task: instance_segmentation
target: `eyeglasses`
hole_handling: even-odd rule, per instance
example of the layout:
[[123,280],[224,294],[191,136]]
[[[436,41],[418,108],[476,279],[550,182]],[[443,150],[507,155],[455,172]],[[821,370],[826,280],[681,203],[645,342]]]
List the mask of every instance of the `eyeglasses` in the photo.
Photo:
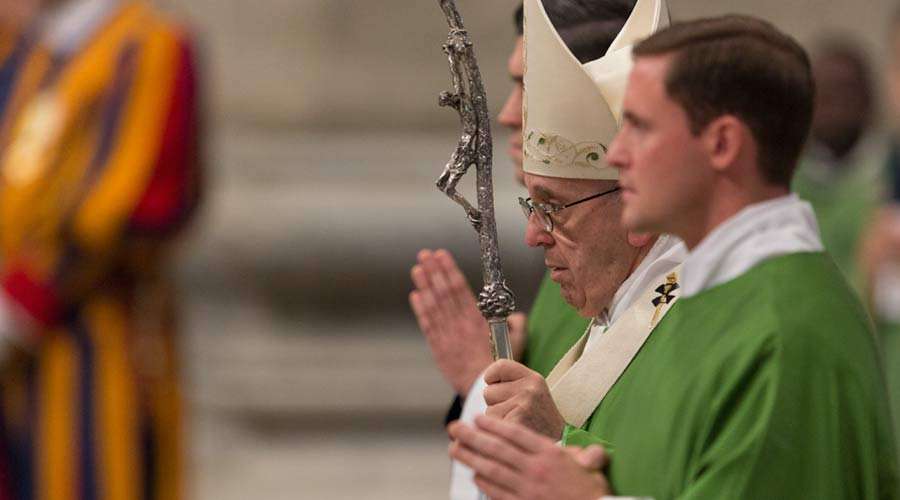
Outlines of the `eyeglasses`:
[[526,218],[530,219],[531,215],[535,214],[542,225],[547,232],[552,232],[554,225],[553,219],[551,215],[578,204],[595,199],[620,190],[622,188],[618,187],[596,194],[587,197],[562,206],[546,203],[533,203],[531,198],[518,198],[520,206]]

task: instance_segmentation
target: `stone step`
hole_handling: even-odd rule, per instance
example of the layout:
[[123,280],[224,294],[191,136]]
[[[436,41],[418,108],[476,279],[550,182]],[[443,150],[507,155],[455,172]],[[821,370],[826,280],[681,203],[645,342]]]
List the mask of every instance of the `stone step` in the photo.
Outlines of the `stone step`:
[[192,398],[198,407],[220,411],[293,416],[365,412],[371,414],[440,415],[448,406],[452,393],[435,368],[424,340],[404,321],[376,324],[362,323],[326,326],[307,325],[287,326],[277,324],[246,308],[223,308],[216,305],[194,303],[191,328],[192,333],[188,338]]

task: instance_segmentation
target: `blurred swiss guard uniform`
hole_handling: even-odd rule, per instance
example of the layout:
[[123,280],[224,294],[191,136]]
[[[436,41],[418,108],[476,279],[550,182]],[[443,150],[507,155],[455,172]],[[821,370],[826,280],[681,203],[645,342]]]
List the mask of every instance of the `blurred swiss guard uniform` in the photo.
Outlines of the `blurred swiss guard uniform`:
[[4,354],[0,376],[0,445],[8,468],[9,492],[16,500],[167,500],[180,498],[182,470],[180,389],[174,325],[175,310],[167,263],[168,246],[194,210],[198,199],[199,175],[195,82],[192,49],[185,31],[142,1],[72,0],[42,10],[30,28],[0,49],[0,117],[0,333]]

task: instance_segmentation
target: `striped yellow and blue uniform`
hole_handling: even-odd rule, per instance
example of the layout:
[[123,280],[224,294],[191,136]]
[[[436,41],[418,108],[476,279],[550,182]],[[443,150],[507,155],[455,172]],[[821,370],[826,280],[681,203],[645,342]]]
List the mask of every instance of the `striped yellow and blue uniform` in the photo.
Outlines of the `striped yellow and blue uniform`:
[[175,332],[175,301],[167,266],[173,241],[196,206],[199,190],[197,95],[191,46],[185,30],[142,2],[122,2],[79,50],[63,57],[43,47],[30,34],[6,35],[0,47],[0,284],[24,327],[15,340],[19,346],[0,372],[0,448],[9,494],[18,500],[176,500],[182,495],[182,429]]

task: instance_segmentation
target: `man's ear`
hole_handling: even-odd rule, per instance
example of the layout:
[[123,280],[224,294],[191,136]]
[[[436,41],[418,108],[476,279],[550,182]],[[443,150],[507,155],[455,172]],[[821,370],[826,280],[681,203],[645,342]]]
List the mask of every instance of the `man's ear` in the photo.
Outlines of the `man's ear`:
[[709,163],[716,171],[723,172],[727,170],[735,164],[745,146],[745,131],[749,133],[744,123],[733,115],[724,115],[715,119],[707,125],[703,132],[703,144],[709,159]]
[[656,235],[651,233],[640,233],[631,231],[627,231],[627,237],[628,243],[632,246],[636,248],[642,248],[651,243],[655,239]]

